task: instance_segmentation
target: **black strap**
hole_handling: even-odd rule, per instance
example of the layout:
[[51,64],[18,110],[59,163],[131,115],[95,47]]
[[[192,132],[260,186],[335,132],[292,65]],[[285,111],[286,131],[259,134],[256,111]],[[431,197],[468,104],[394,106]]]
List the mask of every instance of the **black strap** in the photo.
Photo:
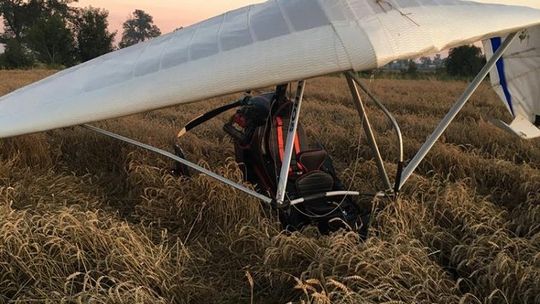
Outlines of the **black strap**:
[[248,101],[252,97],[248,96],[243,99],[227,105],[217,108],[206,113],[196,118],[191,121],[179,132],[177,137],[180,138],[188,132],[202,124],[227,111],[231,109],[239,107],[245,105]]

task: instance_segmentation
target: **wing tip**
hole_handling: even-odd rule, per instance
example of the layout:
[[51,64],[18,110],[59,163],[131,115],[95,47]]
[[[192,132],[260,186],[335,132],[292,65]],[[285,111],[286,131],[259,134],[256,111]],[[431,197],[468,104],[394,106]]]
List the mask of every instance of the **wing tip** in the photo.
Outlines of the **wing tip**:
[[523,139],[529,140],[537,138],[540,138],[540,128],[536,126],[524,117],[518,115],[512,123],[508,124],[500,120],[492,119],[491,122],[498,127],[510,133],[518,136]]

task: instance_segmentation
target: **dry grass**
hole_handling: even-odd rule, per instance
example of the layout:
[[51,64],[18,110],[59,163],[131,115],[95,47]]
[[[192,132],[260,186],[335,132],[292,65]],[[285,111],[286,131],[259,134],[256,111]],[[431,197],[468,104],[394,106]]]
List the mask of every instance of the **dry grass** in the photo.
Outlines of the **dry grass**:
[[[90,303],[385,303],[540,303],[540,143],[519,141],[487,123],[489,116],[505,116],[505,110],[488,87],[483,86],[422,165],[397,202],[376,201],[378,211],[368,241],[361,243],[355,234],[343,233],[320,237],[312,228],[289,236],[281,232],[273,214],[266,214],[257,201],[205,177],[188,180],[175,178],[168,173],[169,161],[76,127],[0,141],[0,303]],[[321,78],[309,82],[303,118],[308,134],[319,139],[331,153],[346,182],[361,191],[372,192],[380,188],[376,167],[365,144],[358,147],[359,122],[348,97],[344,80],[339,78]],[[377,80],[370,85],[396,115],[405,132],[407,155],[411,156],[466,84],[459,82]],[[97,124],[103,127],[167,149],[177,130],[198,113],[235,98],[229,96],[191,105],[162,110]],[[207,161],[206,165],[236,180],[242,179],[232,159],[232,146],[221,129],[225,116],[209,123],[184,139],[183,144],[190,159]],[[0,94],[49,75],[47,71],[0,71]],[[370,108],[390,171],[395,171],[396,148],[391,130],[375,109]],[[362,159],[356,176],[349,170],[358,150]]]

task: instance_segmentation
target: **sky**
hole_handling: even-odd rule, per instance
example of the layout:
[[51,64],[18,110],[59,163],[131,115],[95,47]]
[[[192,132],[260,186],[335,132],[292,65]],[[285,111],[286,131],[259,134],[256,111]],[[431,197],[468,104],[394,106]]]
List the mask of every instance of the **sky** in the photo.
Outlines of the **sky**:
[[501,4],[518,5],[530,6],[531,7],[540,8],[540,0],[474,0],[477,2],[497,3]]
[[181,26],[187,26],[220,14],[230,10],[242,7],[253,3],[264,2],[260,0],[178,0],[79,0],[79,3],[75,6],[84,7],[90,6],[103,8],[109,11],[109,23],[111,31],[118,30],[120,36],[123,23],[135,9],[140,9],[145,11],[154,17],[154,23],[161,29],[162,33],[168,33]]

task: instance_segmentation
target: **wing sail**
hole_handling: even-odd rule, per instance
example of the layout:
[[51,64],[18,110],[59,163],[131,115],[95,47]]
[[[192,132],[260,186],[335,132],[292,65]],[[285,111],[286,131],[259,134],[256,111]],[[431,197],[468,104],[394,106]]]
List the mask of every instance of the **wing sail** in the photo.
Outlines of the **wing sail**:
[[468,1],[452,0],[273,0],[233,11],[147,42],[114,52],[59,73],[39,82],[0,98],[0,138],[64,127],[113,118],[251,89],[348,70],[365,70],[382,66],[393,60],[414,57],[439,51],[446,48],[505,34],[540,24],[540,11],[530,8],[477,3]]
[[[496,68],[491,71],[491,84],[515,119],[510,125],[502,123],[503,128],[514,133],[525,139],[540,138],[540,25],[524,31],[521,35],[511,46],[509,50],[497,64]],[[487,56],[491,57],[493,53],[500,45],[501,38],[496,37],[484,41],[484,46]]]

